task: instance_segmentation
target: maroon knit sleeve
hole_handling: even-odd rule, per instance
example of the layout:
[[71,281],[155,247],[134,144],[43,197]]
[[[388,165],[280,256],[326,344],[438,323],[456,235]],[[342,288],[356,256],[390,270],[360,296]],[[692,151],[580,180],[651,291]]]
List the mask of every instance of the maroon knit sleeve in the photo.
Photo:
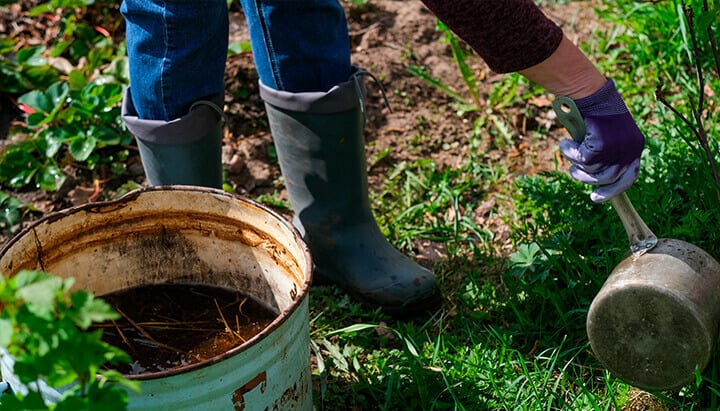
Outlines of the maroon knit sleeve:
[[541,62],[550,56],[558,48],[563,36],[562,29],[545,16],[532,0],[422,0],[425,5],[459,37],[471,46],[485,61],[492,70],[499,73],[513,72],[525,69]]

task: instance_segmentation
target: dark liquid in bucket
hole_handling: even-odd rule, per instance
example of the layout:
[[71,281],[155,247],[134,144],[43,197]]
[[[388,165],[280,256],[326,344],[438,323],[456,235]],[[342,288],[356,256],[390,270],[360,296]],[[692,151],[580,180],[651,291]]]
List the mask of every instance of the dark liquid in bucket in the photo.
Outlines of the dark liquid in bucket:
[[120,313],[121,317],[113,322],[105,322],[95,327],[103,329],[103,340],[127,352],[134,361],[129,364],[121,364],[114,369],[129,375],[163,371],[203,361],[226,352],[250,339],[265,328],[277,317],[277,313],[248,295],[233,289],[201,284],[175,283],[161,283],[122,289],[101,297]]

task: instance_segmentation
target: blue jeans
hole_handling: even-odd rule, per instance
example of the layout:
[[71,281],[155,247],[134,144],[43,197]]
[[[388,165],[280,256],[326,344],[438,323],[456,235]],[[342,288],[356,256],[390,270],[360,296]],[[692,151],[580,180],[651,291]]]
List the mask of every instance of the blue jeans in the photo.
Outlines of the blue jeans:
[[[124,0],[120,9],[126,21],[126,33],[132,100],[140,118],[169,121],[186,114],[191,104],[199,100],[221,98],[224,93],[224,73],[228,43],[228,13],[226,0]],[[261,81],[270,88],[291,92],[327,91],[336,84],[347,80],[351,72],[349,39],[345,14],[338,0],[240,0],[248,25],[256,68]]]

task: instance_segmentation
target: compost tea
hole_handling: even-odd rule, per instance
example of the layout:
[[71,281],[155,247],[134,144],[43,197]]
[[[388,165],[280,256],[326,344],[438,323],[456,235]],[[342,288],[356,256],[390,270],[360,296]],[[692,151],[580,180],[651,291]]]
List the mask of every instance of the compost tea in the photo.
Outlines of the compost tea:
[[133,359],[133,363],[117,365],[116,370],[130,375],[163,371],[202,361],[224,353],[248,340],[258,333],[277,317],[277,313],[252,297],[233,289],[201,284],[173,283],[161,283],[123,289],[101,297],[122,316],[118,320],[102,323],[98,327],[103,329],[103,340],[127,352]]

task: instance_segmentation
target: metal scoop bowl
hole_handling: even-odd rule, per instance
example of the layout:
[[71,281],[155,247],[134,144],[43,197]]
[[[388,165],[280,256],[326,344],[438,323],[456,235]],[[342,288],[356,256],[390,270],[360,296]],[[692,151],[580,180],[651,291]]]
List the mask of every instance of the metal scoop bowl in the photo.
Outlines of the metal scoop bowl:
[[[630,252],[615,268],[591,303],[586,322],[586,328],[592,350],[600,362],[615,375],[632,385],[650,391],[676,390],[693,381],[696,371],[702,371],[710,360],[716,341],[720,316],[720,264],[705,251],[690,243],[674,239],[658,239],[639,216],[626,194],[623,193],[609,200],[622,221],[630,243]],[[578,143],[585,137],[585,125],[580,113],[571,98],[559,97],[552,103],[558,118]]]

